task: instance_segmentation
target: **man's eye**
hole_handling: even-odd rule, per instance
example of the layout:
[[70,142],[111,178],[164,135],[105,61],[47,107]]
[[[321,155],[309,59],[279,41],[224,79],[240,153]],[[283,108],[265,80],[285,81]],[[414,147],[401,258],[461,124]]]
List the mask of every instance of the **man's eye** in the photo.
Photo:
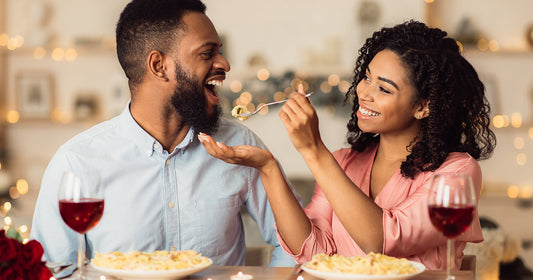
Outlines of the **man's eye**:
[[208,51],[210,52],[204,52],[203,51],[202,56],[206,58],[210,58],[212,57],[214,53],[213,51]]

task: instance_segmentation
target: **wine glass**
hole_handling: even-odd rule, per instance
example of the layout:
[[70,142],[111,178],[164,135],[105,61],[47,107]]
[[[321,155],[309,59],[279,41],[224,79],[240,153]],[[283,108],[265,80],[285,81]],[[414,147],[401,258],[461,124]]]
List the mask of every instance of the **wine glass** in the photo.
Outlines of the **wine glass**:
[[86,270],[85,265],[85,234],[91,229],[98,224],[103,214],[104,208],[104,194],[99,174],[93,170],[77,170],[73,171],[66,171],[62,176],[58,195],[59,207],[59,211],[63,220],[70,228],[79,233],[78,240],[78,268],[74,275],[76,279],[85,279]]
[[455,264],[454,239],[468,229],[473,219],[476,206],[476,197],[473,186],[472,178],[468,174],[454,173],[445,173],[443,174],[437,174],[433,177],[430,190],[428,197],[428,208],[431,221],[438,231],[442,232],[447,239],[447,264],[446,268],[448,280],[456,279],[452,272]]

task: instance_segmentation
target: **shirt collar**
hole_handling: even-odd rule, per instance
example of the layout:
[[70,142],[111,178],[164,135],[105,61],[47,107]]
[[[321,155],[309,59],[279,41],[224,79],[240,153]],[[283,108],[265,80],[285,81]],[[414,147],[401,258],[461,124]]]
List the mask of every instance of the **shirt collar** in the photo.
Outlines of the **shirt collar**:
[[[151,156],[153,152],[157,150],[162,153],[162,145],[152,136],[143,129],[135,120],[131,114],[130,109],[131,100],[123,111],[118,117],[119,124],[119,128],[122,135],[134,143],[143,150],[147,156]],[[175,148],[174,152],[179,150],[183,150],[194,141],[196,133],[194,129],[190,128],[187,133],[187,134],[181,143]]]

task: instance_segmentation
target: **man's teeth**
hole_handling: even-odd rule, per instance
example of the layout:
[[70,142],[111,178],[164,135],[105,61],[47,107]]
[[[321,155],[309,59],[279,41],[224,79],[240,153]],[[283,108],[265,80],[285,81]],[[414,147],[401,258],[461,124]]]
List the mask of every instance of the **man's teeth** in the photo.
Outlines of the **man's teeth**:
[[359,110],[363,115],[370,116],[378,116],[382,114],[375,112],[368,110],[367,110],[363,108],[359,108]]
[[223,85],[223,81],[219,80],[210,80],[212,81],[208,81],[206,84],[220,87],[221,86]]

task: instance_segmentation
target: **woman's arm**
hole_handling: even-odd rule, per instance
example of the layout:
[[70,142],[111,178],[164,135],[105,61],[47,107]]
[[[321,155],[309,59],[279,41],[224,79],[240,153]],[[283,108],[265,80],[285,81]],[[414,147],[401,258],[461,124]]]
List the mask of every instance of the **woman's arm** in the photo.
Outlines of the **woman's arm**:
[[269,151],[253,146],[245,145],[229,147],[221,143],[214,141],[212,137],[201,133],[198,137],[208,153],[217,158],[229,163],[243,165],[255,168],[259,170],[262,182],[274,215],[278,231],[286,244],[295,255],[298,254],[304,242],[311,232],[311,224],[304,212],[300,204],[286,181],[281,169],[273,156]]
[[284,123],[292,143],[302,156],[325,195],[336,215],[350,235],[365,252],[382,252],[383,248],[383,211],[348,178],[331,153],[322,141],[318,127],[318,118],[314,109],[307,98],[300,94],[293,94],[283,107],[279,114],[281,119]]

